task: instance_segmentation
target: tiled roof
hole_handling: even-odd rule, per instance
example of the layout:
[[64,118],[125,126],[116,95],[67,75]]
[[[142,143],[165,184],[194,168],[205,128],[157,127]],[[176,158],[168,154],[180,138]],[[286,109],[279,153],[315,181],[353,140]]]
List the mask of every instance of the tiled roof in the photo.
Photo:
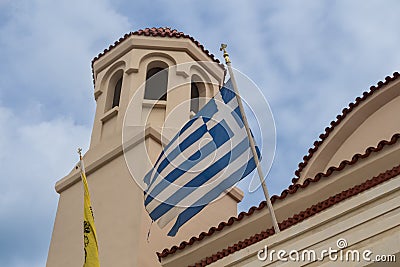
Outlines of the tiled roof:
[[394,72],[393,77],[387,76],[384,81],[379,81],[376,86],[371,86],[370,90],[363,93],[362,97],[357,97],[354,102],[350,103],[348,107],[343,109],[341,114],[336,117],[336,120],[330,122],[330,126],[325,128],[325,132],[319,136],[320,140],[315,141],[312,148],[308,149],[308,154],[303,157],[303,161],[298,164],[298,168],[295,172],[296,177],[292,179],[292,183],[295,184],[298,182],[300,175],[302,171],[307,165],[309,161],[313,156],[323,142],[327,139],[330,134],[335,128],[338,125],[344,120],[349,113],[350,113],[364,101],[372,95],[381,88],[393,81],[397,80],[400,76],[399,72]]
[[[280,229],[284,230],[303,221],[324,210],[329,208],[334,205],[351,197],[361,193],[400,174],[400,164],[392,169],[380,174],[379,175],[351,188],[328,198],[323,201],[317,203],[295,215],[279,223]],[[223,258],[238,251],[265,239],[274,234],[274,230],[272,227],[268,229],[226,248],[190,266],[191,267],[195,267],[206,266]]]
[[[338,167],[331,167],[324,173],[318,173],[313,179],[309,178],[305,180],[303,184],[294,184],[290,185],[288,189],[283,190],[280,196],[275,195],[271,197],[271,202],[273,203],[278,200],[283,200],[290,194],[294,194],[300,189],[306,188],[311,184],[316,183],[322,179],[320,178],[326,178],[330,176],[335,172],[339,172],[347,166],[356,164],[360,160],[369,157],[372,153],[381,151],[385,147],[392,145],[396,143],[400,140],[400,133],[398,133],[393,135],[390,141],[383,140],[378,143],[377,147],[371,147],[367,148],[364,154],[356,154],[353,156],[351,161],[345,160],[340,163]],[[212,235],[218,231],[222,231],[226,227],[228,227],[241,220],[252,215],[256,211],[263,210],[266,206],[266,202],[264,201],[259,204],[258,208],[254,206],[250,208],[248,212],[242,212],[236,217],[232,217],[226,222],[222,222],[216,227],[211,227],[208,232],[203,232],[197,237],[193,237],[188,241],[184,241],[178,246],[174,246],[169,249],[165,249],[161,252],[157,252],[159,259],[166,257],[171,254],[175,253],[177,250],[181,250],[188,246],[192,245],[196,242],[200,241]],[[284,225],[285,221],[280,224]]]
[[96,61],[121,43],[125,40],[131,36],[135,35],[140,36],[156,37],[177,38],[177,39],[182,38],[189,39],[198,47],[210,58],[215,62],[221,64],[219,60],[212,54],[201,44],[191,36],[178,31],[176,29],[172,29],[168,27],[160,27],[158,28],[154,27],[152,28],[148,28],[142,29],[132,32],[126,34],[107,48],[102,52],[97,55],[92,61],[92,75],[93,73],[93,66]]

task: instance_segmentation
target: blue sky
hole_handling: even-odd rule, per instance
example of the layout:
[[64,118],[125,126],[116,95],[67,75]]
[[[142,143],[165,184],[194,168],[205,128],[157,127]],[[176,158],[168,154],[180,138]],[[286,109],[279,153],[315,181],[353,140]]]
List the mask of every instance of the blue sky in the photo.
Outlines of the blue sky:
[[[65,0],[0,0],[0,236],[0,266],[32,267],[45,265],[58,199],[54,183],[68,173],[77,160],[76,147],[88,148],[95,107],[90,64],[92,58],[127,32],[147,27],[170,26],[193,36],[221,60],[219,46],[221,42],[228,43],[233,65],[252,79],[262,90],[269,102],[276,121],[277,135],[277,147],[276,156],[267,183],[272,194],[278,194],[289,185],[299,162],[318,137],[341,110],[370,87],[400,68],[399,1],[250,1],[155,1]],[[261,201],[263,196],[257,192],[246,196],[240,209],[245,210]]]

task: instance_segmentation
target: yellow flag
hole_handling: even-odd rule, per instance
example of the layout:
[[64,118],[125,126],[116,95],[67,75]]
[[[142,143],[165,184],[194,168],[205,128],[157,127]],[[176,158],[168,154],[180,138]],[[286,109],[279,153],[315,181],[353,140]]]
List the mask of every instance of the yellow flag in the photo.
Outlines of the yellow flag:
[[86,177],[82,158],[80,155],[80,162],[81,176],[84,188],[84,222],[83,226],[84,240],[84,255],[85,257],[83,267],[100,267],[98,252],[98,247],[96,229],[95,229],[93,212],[91,206],[90,196]]

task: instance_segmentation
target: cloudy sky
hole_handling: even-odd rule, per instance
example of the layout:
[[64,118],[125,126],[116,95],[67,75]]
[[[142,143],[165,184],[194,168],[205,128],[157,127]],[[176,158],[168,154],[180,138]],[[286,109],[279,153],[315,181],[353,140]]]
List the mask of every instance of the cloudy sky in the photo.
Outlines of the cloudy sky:
[[[250,1],[190,1],[172,1],[50,0],[0,0],[0,238],[0,266],[45,266],[57,206],[58,196],[54,189],[54,183],[68,173],[77,159],[76,150],[77,146],[88,147],[95,108],[90,64],[93,57],[127,32],[147,27],[170,26],[193,36],[220,59],[219,44],[227,42],[234,66],[249,76],[262,90],[269,102],[276,121],[277,135],[277,150],[275,160],[267,181],[271,193],[277,194],[287,187],[299,162],[312,144],[341,110],[371,86],[400,69],[399,1]],[[245,210],[263,200],[259,193],[247,194],[240,209]]]

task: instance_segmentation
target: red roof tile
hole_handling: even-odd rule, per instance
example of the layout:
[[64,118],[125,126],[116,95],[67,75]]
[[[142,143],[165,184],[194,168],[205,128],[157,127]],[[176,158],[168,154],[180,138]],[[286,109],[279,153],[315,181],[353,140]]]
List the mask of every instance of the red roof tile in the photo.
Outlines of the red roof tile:
[[393,77],[387,76],[384,81],[379,81],[376,86],[371,86],[369,91],[363,93],[362,97],[357,97],[354,102],[350,103],[348,108],[344,108],[342,111],[342,114],[338,115],[334,121],[331,121],[330,126],[325,128],[325,132],[319,136],[320,140],[315,141],[312,148],[308,149],[308,154],[303,157],[303,161],[298,164],[298,168],[295,172],[296,177],[292,179],[292,184],[297,184],[299,178],[302,171],[307,165],[309,161],[313,156],[323,142],[327,139],[330,134],[335,128],[338,125],[344,120],[349,113],[350,113],[364,101],[367,99],[377,91],[383,87],[396,80],[400,77],[400,74],[397,72],[393,72]]
[[[273,203],[278,200],[282,200],[286,198],[288,194],[295,194],[299,189],[303,189],[307,187],[311,184],[315,183],[321,180],[321,178],[326,178],[330,176],[335,172],[339,172],[347,166],[356,164],[360,160],[369,157],[373,153],[381,151],[385,147],[392,145],[396,143],[400,140],[400,133],[398,133],[393,135],[390,141],[383,140],[378,143],[377,147],[371,147],[367,148],[364,154],[356,154],[353,156],[351,161],[346,160],[341,162],[338,167],[331,167],[324,173],[318,173],[313,179],[309,178],[305,180],[303,184],[294,184],[290,185],[288,189],[283,190],[280,196],[274,195],[271,198],[271,202]],[[169,249],[167,248],[161,252],[157,252],[158,257],[161,258],[167,257],[169,255],[174,253],[178,250],[181,250],[188,246],[194,245],[194,243],[212,235],[218,231],[222,231],[225,227],[229,227],[236,222],[240,221],[245,218],[250,216],[256,211],[261,210],[266,207],[266,202],[264,201],[259,204],[258,208],[254,206],[250,208],[248,212],[242,212],[236,217],[232,217],[226,222],[222,222],[216,227],[211,227],[208,232],[203,232],[197,237],[193,237],[188,241],[184,241],[178,246],[174,246]]]
[[[349,189],[328,198],[323,201],[317,203],[295,215],[279,223],[280,229],[284,230],[305,220],[324,210],[329,208],[334,205],[351,197],[361,193],[400,174],[400,165],[399,165],[383,173]],[[191,267],[205,266],[247,247],[267,238],[275,233],[272,227],[268,229],[224,249],[190,266]]]
[[[191,36],[178,31],[176,29],[172,29],[168,27],[161,27],[157,28],[153,27],[154,28],[148,28],[142,29],[132,32],[126,34],[107,48],[102,52],[97,55],[92,61],[92,74],[94,75],[93,70],[93,66],[96,61],[121,43],[125,40],[131,36],[135,35],[140,36],[157,37],[178,38],[176,39],[182,38],[189,39],[198,47],[209,57],[215,62],[223,66],[217,58],[207,50],[206,51],[205,47],[192,37]],[[93,77],[93,83],[94,81],[94,76]]]

